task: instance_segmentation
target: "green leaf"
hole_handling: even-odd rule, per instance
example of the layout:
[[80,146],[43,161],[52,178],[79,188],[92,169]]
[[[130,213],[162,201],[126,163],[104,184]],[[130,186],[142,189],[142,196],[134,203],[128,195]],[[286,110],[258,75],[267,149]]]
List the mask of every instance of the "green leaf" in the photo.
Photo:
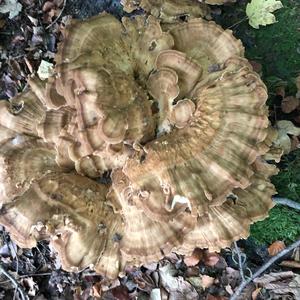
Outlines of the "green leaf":
[[281,1],[273,0],[252,0],[251,3],[248,3],[246,9],[246,13],[249,19],[249,24],[253,27],[257,29],[258,29],[260,25],[265,26],[269,24],[272,24],[276,22],[276,18],[272,12],[283,7],[283,5]]

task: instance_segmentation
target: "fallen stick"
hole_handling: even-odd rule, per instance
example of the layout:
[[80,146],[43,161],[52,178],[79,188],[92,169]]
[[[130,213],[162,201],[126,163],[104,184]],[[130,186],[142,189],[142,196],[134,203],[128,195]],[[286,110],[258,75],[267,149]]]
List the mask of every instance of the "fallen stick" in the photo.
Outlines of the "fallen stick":
[[61,10],[59,14],[52,23],[47,26],[46,29],[46,30],[53,26],[59,19],[61,17],[64,10],[66,6],[66,2],[68,1],[64,0],[62,9]]
[[0,273],[4,274],[10,281],[19,293],[21,299],[24,300],[28,300],[29,298],[30,297],[26,296],[23,290],[14,277],[5,270],[1,264],[0,267]]
[[271,265],[284,256],[297,247],[300,246],[300,240],[298,240],[280,252],[275,256],[273,257],[261,267],[249,278],[241,283],[237,290],[235,292],[230,298],[230,300],[237,300],[244,288],[256,278],[266,271]]
[[238,246],[237,245],[236,240],[234,243],[235,250],[237,254],[238,258],[238,262],[240,275],[242,279],[242,282],[246,281],[245,280],[244,272],[243,267],[242,259],[240,250]]
[[273,201],[277,204],[279,204],[287,206],[293,208],[297,210],[300,210],[300,203],[294,201],[287,198],[277,197],[272,197]]

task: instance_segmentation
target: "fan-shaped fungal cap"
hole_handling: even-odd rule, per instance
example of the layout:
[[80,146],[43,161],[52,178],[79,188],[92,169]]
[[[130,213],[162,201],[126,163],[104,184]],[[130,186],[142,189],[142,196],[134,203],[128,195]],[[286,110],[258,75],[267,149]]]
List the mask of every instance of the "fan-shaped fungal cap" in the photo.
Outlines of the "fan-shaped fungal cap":
[[179,91],[178,98],[180,99],[188,95],[188,93],[192,90],[196,83],[196,82],[200,80],[202,73],[202,68],[198,63],[194,62],[192,58],[188,58],[183,52],[172,50],[164,50],[166,51],[161,51],[156,60],[156,68],[160,69],[164,67],[172,69],[177,72],[178,80]]
[[172,114],[170,119],[171,123],[175,125],[177,128],[181,128],[185,127],[192,118],[193,114],[195,110],[195,105],[191,100],[187,99],[182,99],[184,100],[179,100],[173,107]]
[[32,180],[40,178],[46,173],[52,171],[61,171],[55,162],[55,150],[48,145],[39,140],[23,136],[16,136],[16,137],[3,141],[0,145],[0,192],[1,204],[12,200],[16,196],[23,194],[30,186]]
[[79,270],[91,265],[97,266],[99,271],[110,276],[116,276],[120,269],[114,265],[99,266],[98,261],[103,253],[112,251],[106,248],[109,240],[113,240],[115,234],[122,234],[121,221],[120,217],[114,214],[112,208],[105,203],[106,187],[80,175],[56,173],[49,173],[40,179],[32,182],[29,189],[20,196],[16,197],[11,203],[8,203],[3,206],[0,218],[1,223],[5,225],[7,229],[18,244],[23,247],[33,247],[38,240],[48,237],[55,248],[58,252],[64,269],[72,271]]
[[16,132],[10,129],[9,129],[2,125],[0,125],[0,142],[4,141],[8,139],[16,136],[17,134]]
[[196,219],[189,213],[178,216],[169,222],[163,219],[159,220],[153,219],[137,205],[137,201],[147,201],[148,196],[146,191],[135,194],[133,189],[130,185],[128,179],[122,171],[119,169],[113,172],[112,177],[113,184],[110,193],[108,197],[114,207],[120,210],[125,222],[124,235],[120,243],[122,258],[125,262],[130,263],[135,265],[154,261],[162,258],[163,254],[169,253],[173,247],[182,243],[185,233],[194,227]]
[[147,80],[149,74],[154,67],[155,61],[158,54],[163,50],[169,49],[173,47],[174,43],[172,36],[167,32],[163,32],[159,22],[155,17],[151,16],[147,17],[143,16],[136,16],[134,20],[127,18],[122,19],[123,26],[125,27],[125,31],[130,43],[131,43],[130,48],[132,63],[139,80],[142,83]]
[[45,109],[40,101],[34,93],[30,89],[29,91],[24,92],[13,98],[9,101],[0,101],[0,124],[5,127],[10,129],[18,133],[25,133],[30,135],[37,136],[36,126],[37,124],[43,116]]
[[56,88],[56,81],[54,77],[49,77],[47,82],[45,83],[36,76],[35,76],[28,78],[28,83],[31,89],[39,100],[40,100],[43,105],[49,109],[56,109],[66,105],[66,102],[63,96],[57,93]]
[[198,218],[198,222],[195,228],[190,232],[186,236],[185,242],[176,250],[180,253],[185,254],[190,254],[195,247],[207,248],[211,251],[218,251],[222,248],[229,246],[233,240],[237,240],[243,238],[247,238],[249,234],[249,226],[254,222],[264,219],[268,214],[269,209],[274,206],[271,196],[276,193],[275,189],[268,179],[272,175],[277,174],[275,166],[271,167],[264,162],[257,160],[253,167],[255,175],[252,176],[252,184],[245,189],[234,189],[225,202],[220,206],[212,206],[208,211]]
[[243,56],[244,50],[240,40],[234,38],[230,30],[224,30],[213,22],[208,22],[201,19],[193,19],[186,23],[177,25],[172,28],[170,32],[174,40],[174,49],[183,52],[188,58],[192,58],[194,62],[200,65],[205,75],[211,70],[213,66],[224,63],[225,61],[234,56]]

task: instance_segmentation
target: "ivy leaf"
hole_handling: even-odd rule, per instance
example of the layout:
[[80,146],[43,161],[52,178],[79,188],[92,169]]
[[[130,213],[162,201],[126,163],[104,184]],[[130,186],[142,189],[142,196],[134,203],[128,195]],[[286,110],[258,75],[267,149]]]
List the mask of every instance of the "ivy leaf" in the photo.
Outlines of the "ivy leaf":
[[258,29],[260,25],[265,26],[269,24],[272,24],[276,22],[276,18],[272,12],[283,7],[283,5],[281,1],[273,0],[252,0],[251,3],[248,3],[246,9],[246,13],[249,19],[249,24],[253,27],[257,29]]

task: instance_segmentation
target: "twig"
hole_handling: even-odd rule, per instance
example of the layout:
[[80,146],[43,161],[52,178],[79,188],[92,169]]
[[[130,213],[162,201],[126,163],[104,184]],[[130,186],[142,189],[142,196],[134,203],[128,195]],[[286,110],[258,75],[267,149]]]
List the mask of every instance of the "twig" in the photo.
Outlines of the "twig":
[[228,27],[227,29],[230,29],[237,25],[238,25],[243,22],[247,20],[249,18],[247,17],[246,17],[242,19]]
[[[36,273],[23,275],[19,275],[18,278],[19,279],[29,277],[34,277],[45,276],[49,276],[53,273],[47,272],[49,273]],[[0,286],[9,282],[11,281],[7,280],[5,281],[0,281]]]
[[53,22],[46,27],[46,30],[53,26],[59,19],[61,16],[66,6],[66,4],[67,0],[64,0],[62,9],[61,10],[59,14]]
[[[18,276],[19,270],[19,263],[18,256],[17,252],[14,247],[15,247],[15,244],[10,241],[9,244],[12,246],[10,247],[9,247],[11,254],[15,256],[16,260],[16,273]],[[14,292],[13,299],[14,300],[15,300],[15,299],[17,292],[17,287],[16,287]],[[13,252],[15,253],[12,253]]]
[[245,278],[243,268],[243,266],[241,254],[239,247],[237,245],[236,241],[234,241],[234,245],[236,253],[238,257],[238,262],[240,275],[242,279],[242,282],[245,282]]
[[249,278],[243,282],[241,284],[235,292],[231,297],[230,300],[237,300],[244,288],[256,278],[266,271],[271,265],[284,256],[297,247],[300,246],[300,240],[298,240],[280,252],[275,256],[273,257],[261,267]]
[[0,273],[4,274],[10,281],[19,293],[22,300],[27,300],[29,299],[25,294],[23,290],[19,284],[17,282],[15,278],[4,269],[2,265],[0,265]]
[[278,204],[284,205],[295,209],[298,210],[300,210],[300,203],[298,203],[294,201],[287,198],[278,197],[274,197],[272,198],[275,203]]

